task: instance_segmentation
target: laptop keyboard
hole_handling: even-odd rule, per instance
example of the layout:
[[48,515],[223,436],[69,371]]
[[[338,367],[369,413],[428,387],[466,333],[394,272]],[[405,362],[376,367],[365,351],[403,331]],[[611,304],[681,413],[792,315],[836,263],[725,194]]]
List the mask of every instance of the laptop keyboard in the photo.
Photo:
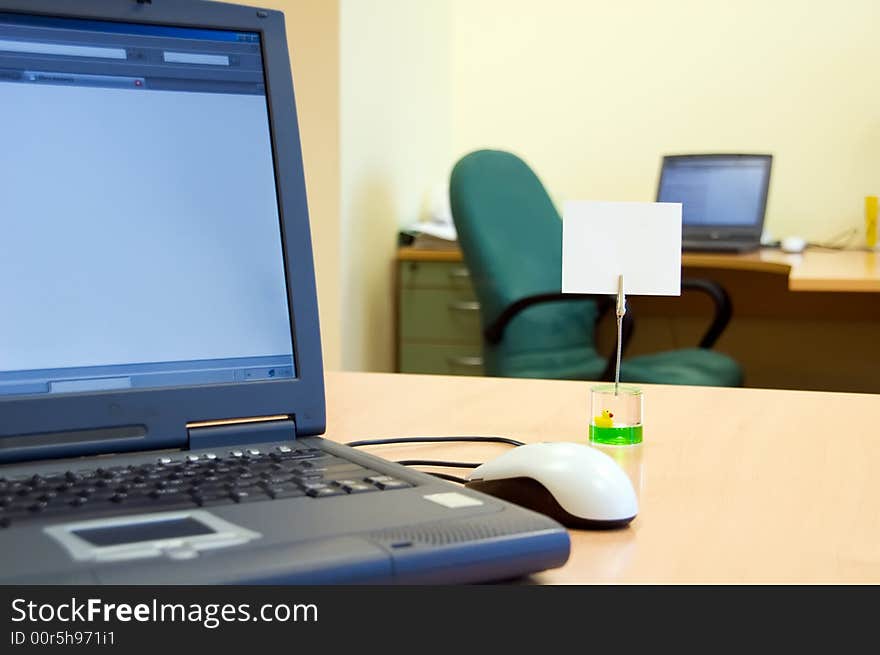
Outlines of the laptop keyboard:
[[49,475],[7,479],[0,477],[0,528],[61,514],[70,519],[93,514],[142,512],[222,505],[300,497],[320,498],[391,490],[412,487],[409,483],[368,469],[350,461],[316,448],[280,445],[267,452],[246,448],[222,454],[213,453],[166,456],[153,463],[102,468],[70,470]]

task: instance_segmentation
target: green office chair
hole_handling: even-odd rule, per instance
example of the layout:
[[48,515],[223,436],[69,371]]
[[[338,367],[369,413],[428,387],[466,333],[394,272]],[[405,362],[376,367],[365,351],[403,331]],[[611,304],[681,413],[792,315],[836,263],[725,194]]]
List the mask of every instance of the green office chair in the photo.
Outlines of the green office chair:
[[[507,151],[480,150],[463,157],[453,169],[450,181],[450,201],[460,245],[480,302],[485,372],[491,376],[596,380],[613,380],[615,356],[601,357],[595,346],[596,323],[615,304],[612,297],[561,293],[562,222],[543,185],[526,163]],[[741,386],[743,379],[742,369],[734,360],[710,349],[725,328],[731,316],[731,305],[725,291],[712,281],[682,279],[682,289],[709,293],[715,304],[715,316],[699,347],[625,358],[621,366],[621,380],[633,382],[721,386]],[[632,332],[631,306],[624,325],[623,348]]]

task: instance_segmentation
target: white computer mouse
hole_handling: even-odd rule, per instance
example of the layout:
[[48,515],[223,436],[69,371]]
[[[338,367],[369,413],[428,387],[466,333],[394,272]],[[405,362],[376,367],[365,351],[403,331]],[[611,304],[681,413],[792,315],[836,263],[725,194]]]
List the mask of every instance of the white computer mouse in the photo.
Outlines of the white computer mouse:
[[807,241],[803,238],[799,236],[789,236],[782,239],[780,243],[780,247],[783,252],[790,253],[800,253],[804,251],[807,245]]
[[610,456],[586,445],[561,442],[532,444],[518,447],[474,469],[468,477],[468,487],[531,509],[551,517],[568,527],[579,528],[611,528],[625,526],[638,514],[638,500],[631,481],[623,470]]

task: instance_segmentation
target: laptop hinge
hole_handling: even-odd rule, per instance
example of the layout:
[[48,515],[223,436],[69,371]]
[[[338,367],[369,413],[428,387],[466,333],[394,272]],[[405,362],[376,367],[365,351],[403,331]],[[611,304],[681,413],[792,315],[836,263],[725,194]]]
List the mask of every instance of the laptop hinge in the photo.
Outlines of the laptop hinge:
[[187,424],[188,440],[188,449],[193,450],[211,448],[229,448],[242,445],[269,442],[294,441],[296,437],[296,428],[294,416],[280,416],[259,417],[200,422]]

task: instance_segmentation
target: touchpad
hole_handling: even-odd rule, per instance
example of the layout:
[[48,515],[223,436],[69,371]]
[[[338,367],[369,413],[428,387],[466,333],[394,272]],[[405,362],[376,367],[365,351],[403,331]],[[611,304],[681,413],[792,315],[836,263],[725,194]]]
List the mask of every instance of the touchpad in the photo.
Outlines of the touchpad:
[[205,524],[191,517],[181,517],[172,519],[110,526],[73,529],[70,533],[96,547],[116,546],[146,542],[151,542],[210,534],[214,534],[214,530]]
[[44,529],[45,533],[60,543],[73,559],[80,561],[120,561],[164,556],[173,559],[190,559],[198,556],[199,551],[216,549],[245,543],[262,536],[258,533],[231,523],[203,509],[97,519],[50,526]]

